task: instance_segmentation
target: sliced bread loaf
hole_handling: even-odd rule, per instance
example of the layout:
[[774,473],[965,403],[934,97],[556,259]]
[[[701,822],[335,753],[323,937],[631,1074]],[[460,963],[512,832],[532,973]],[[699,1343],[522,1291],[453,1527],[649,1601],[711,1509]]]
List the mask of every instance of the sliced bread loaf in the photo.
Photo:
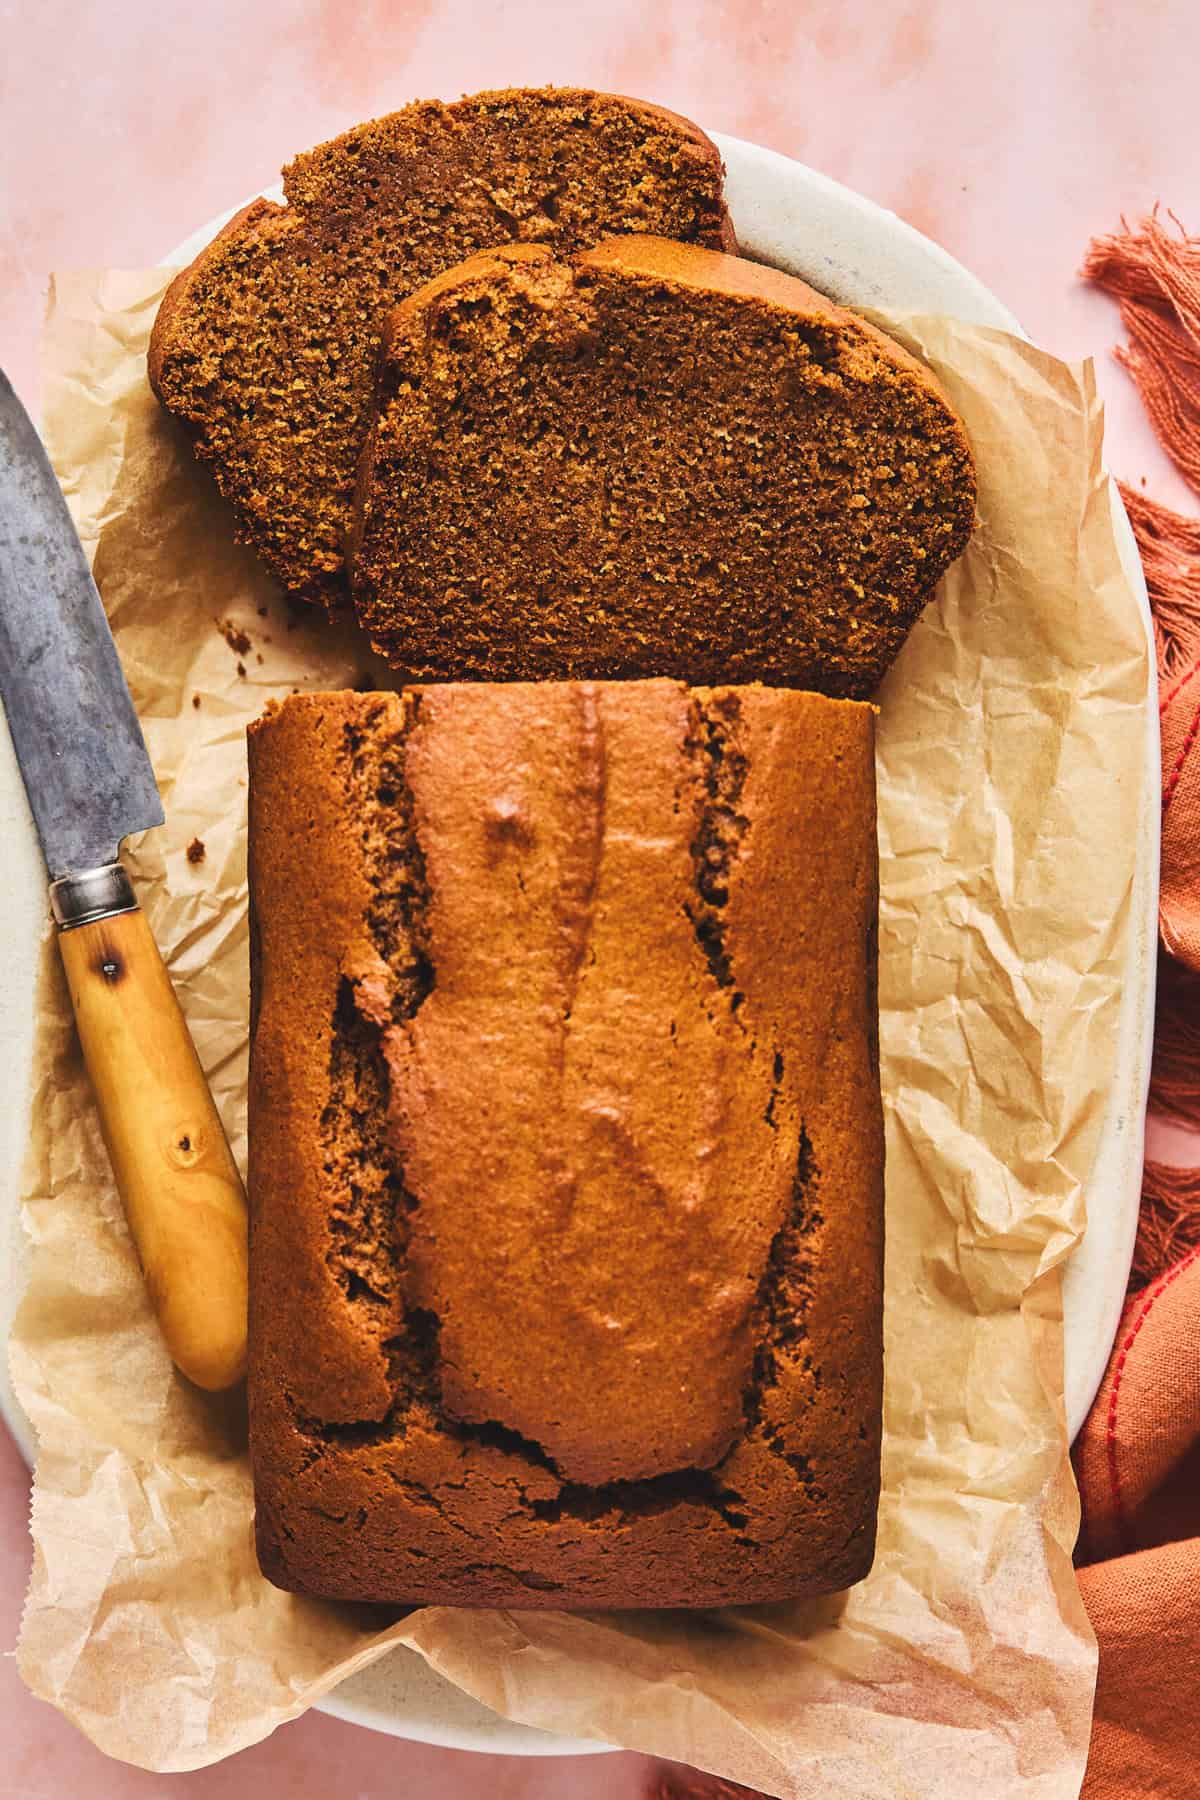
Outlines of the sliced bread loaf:
[[791,277],[732,256],[645,236],[616,239],[567,259],[528,245],[481,254],[412,295],[391,316],[380,366],[376,418],[363,456],[352,564],[356,607],[377,648],[397,667],[422,680],[673,677],[693,684],[761,681],[856,698],[872,693],[943,571],[965,546],[974,519],[975,471],[962,427],[931,374],[887,337]]
[[184,423],[238,517],[239,531],[289,590],[333,604],[344,596],[344,540],[382,315],[406,294],[482,247],[518,240],[544,241],[567,253],[613,233],[651,231],[714,246],[732,245],[718,151],[699,129],[675,115],[637,101],[575,89],[486,92],[450,105],[424,101],[358,128],[298,158],[284,172],[286,207],[259,200],[241,212],[167,291],[156,322],[148,362],[151,382],[162,403]]

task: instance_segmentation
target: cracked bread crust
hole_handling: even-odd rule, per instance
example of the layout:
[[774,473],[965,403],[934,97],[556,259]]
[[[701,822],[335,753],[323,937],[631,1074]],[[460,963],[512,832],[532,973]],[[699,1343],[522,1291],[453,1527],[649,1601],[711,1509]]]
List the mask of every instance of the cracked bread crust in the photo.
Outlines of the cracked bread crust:
[[153,329],[148,361],[150,383],[163,405],[182,422],[236,514],[237,531],[291,593],[336,607],[347,600],[343,551],[383,315],[415,287],[482,248],[513,241],[546,242],[568,252],[613,234],[650,230],[727,249],[736,247],[724,202],[722,162],[714,144],[692,122],[646,102],[584,90],[547,88],[486,91],[450,104],[422,100],[297,156],[284,171],[285,206],[259,199],[241,211],[167,290]]
[[652,682],[477,685],[291,698],[251,729],[251,1435],[260,1562],[278,1586],[328,1598],[392,1603],[574,1607],[711,1606],[776,1600],[848,1586],[870,1568],[880,1475],[882,1144],[874,986],[876,886],[872,710],[793,691]]

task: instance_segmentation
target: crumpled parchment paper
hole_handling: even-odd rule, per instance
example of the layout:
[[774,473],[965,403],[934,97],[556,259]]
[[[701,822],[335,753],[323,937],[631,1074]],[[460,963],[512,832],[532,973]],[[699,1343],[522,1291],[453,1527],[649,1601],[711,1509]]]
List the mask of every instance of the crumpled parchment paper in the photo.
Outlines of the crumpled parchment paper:
[[[488,1705],[532,1725],[661,1753],[787,1797],[1042,1800],[1076,1795],[1086,1757],[1096,1652],[1070,1568],[1077,1516],[1062,1407],[1061,1265],[1084,1226],[1084,1193],[1112,1076],[1118,1000],[1128,938],[1149,671],[1144,631],[1114,545],[1093,377],[1001,334],[930,319],[905,321],[902,334],[937,370],[966,422],[979,463],[981,524],[884,685],[879,735],[882,1054],[888,1126],[886,1443],[878,1560],[870,1578],[845,1596],[714,1615],[415,1612],[398,1624],[277,1593],[257,1573],[241,1400],[204,1398],[173,1373],[154,1328],[103,1154],[53,946],[46,945],[25,1220],[33,1239],[32,1274],[11,1345],[15,1384],[41,1440],[32,1518],[35,1560],[18,1655],[24,1678],[110,1754],[159,1771],[198,1767],[260,1739],[366,1661],[403,1642]],[[352,627],[291,611],[232,537],[229,514],[146,388],[144,353],[165,273],[77,275],[57,282],[48,329],[47,435],[109,612],[161,785],[168,824],[131,847],[133,868],[239,1157],[243,1155],[247,996],[244,727],[272,695],[347,684],[388,685]]]

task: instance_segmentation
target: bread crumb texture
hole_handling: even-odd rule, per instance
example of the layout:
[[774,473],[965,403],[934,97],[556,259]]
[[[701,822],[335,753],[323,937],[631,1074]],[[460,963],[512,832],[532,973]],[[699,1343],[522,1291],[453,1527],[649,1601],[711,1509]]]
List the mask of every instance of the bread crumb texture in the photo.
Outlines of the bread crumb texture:
[[482,254],[412,297],[391,316],[380,371],[377,417],[364,454],[352,565],[357,610],[378,649],[413,680],[674,677],[696,683],[763,681],[857,698],[873,692],[942,573],[964,547],[974,522],[975,470],[962,427],[930,373],[882,334],[787,275],[711,251],[634,236],[564,260],[547,251]]
[[296,159],[284,171],[285,207],[261,200],[244,210],[168,290],[155,325],[149,360],[151,383],[164,405],[183,422],[237,515],[239,530],[288,590],[333,605],[344,599],[343,547],[383,315],[413,289],[482,248],[512,241],[543,242],[568,253],[612,233],[650,232],[715,246],[731,245],[718,151],[696,126],[647,104],[579,89],[487,91],[450,105],[424,101],[360,126]]
[[848,1586],[871,1565],[879,1481],[881,1382],[882,1133],[875,1027],[876,879],[872,710],[808,694],[657,682],[465,685],[291,698],[251,730],[251,1438],[260,1562],[280,1587],[330,1598],[408,1604],[598,1607],[707,1606],[775,1600]]

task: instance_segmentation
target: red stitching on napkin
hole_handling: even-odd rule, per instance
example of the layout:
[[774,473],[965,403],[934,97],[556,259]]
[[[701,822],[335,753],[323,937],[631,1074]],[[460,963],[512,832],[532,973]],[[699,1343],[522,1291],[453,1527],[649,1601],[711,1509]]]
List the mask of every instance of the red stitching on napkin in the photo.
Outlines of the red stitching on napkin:
[[1191,720],[1188,731],[1164,789],[1162,806],[1164,817],[1177,788],[1184,765],[1200,731],[1200,703],[1198,703]]
[[1157,1300],[1200,1256],[1200,1245],[1160,1279],[1148,1296],[1131,1330],[1123,1343],[1114,1371],[1106,1424],[1106,1445],[1108,1469],[1115,1524],[1124,1549],[1129,1547],[1117,1457],[1116,1422],[1118,1399],[1125,1365],[1131,1349]]
[[1193,664],[1176,684],[1159,702],[1160,718],[1179,694],[1200,671],[1200,660]]

